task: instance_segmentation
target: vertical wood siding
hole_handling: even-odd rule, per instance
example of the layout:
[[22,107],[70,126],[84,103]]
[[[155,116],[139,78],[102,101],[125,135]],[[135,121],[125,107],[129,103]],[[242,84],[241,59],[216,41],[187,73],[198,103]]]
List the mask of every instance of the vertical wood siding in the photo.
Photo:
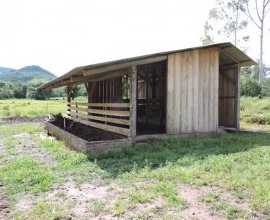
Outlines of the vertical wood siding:
[[168,55],[167,97],[167,124],[166,128],[168,134],[174,134],[187,133],[200,132],[217,131],[218,125],[218,92],[219,60],[217,48],[211,48],[207,49],[200,49],[172,54]]

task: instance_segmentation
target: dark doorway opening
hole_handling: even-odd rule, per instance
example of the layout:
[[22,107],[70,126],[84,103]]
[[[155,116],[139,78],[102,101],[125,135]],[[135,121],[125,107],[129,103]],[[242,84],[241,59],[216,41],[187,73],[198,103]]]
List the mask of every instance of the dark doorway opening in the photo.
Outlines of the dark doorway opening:
[[138,80],[137,84],[138,88],[137,101],[137,135],[158,134],[162,134],[166,133],[166,101],[167,69],[167,61],[159,62],[148,64],[138,66],[137,70],[138,76]]

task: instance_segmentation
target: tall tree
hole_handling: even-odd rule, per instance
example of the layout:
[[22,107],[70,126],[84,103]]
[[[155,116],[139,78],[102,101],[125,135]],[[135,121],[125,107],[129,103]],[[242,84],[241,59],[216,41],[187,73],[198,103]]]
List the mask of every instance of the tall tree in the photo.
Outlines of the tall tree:
[[209,14],[209,18],[204,27],[205,31],[205,35],[203,39],[202,38],[203,43],[207,43],[213,41],[214,37],[211,36],[211,32],[217,33],[222,40],[226,39],[232,41],[237,47],[240,42],[247,41],[250,37],[244,33],[244,29],[248,26],[248,19],[244,15],[244,11],[246,0],[216,0],[216,6],[210,10]]
[[255,25],[259,28],[260,32],[260,51],[259,70],[259,82],[261,86],[263,82],[263,73],[264,69],[263,64],[263,47],[264,35],[264,31],[265,19],[270,9],[270,0],[252,0],[250,1],[254,2],[254,6],[252,9],[252,7],[249,0],[246,0],[244,10],[246,14]]

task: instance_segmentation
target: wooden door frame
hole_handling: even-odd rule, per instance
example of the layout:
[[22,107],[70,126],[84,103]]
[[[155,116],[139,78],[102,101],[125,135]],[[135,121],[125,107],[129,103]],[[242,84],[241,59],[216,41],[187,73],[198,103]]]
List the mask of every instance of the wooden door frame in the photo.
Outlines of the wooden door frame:
[[[239,63],[234,65],[220,66],[219,69],[219,75],[220,75],[222,70],[230,70],[235,69],[235,73],[236,75],[235,79],[232,79],[228,78],[229,81],[235,85],[235,92],[234,97],[235,101],[234,110],[234,124],[230,127],[238,129],[240,128],[240,67]],[[220,114],[220,108],[218,111],[218,114]],[[220,100],[220,94],[219,95],[219,102]],[[219,124],[220,127],[220,121],[218,124]],[[219,86],[220,88],[220,84],[219,82]],[[232,81],[235,80],[234,82]],[[218,91],[220,92],[220,90]]]

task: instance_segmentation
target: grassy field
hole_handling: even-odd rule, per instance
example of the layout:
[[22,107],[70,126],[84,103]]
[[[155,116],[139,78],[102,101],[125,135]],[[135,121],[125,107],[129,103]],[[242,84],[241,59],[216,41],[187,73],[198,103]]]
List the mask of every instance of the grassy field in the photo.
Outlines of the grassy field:
[[50,114],[65,113],[66,111],[66,104],[65,106],[66,101],[64,100],[41,100],[19,99],[12,99],[10,100],[0,100],[0,118],[13,117],[27,117],[44,116]]
[[[137,144],[131,148],[126,146],[98,154],[84,154],[68,150],[63,142],[55,140],[45,135],[42,125],[35,123],[25,123],[9,125],[0,125],[0,208],[0,219],[86,219],[99,218],[142,219],[269,219],[270,213],[270,125],[266,122],[250,120],[255,116],[260,115],[267,118],[270,99],[266,100],[243,97],[241,101],[241,125],[246,130],[251,130],[256,132],[241,131],[236,133],[225,133],[192,138],[174,138],[170,137],[163,141],[146,144]],[[10,110],[14,110],[13,105],[20,103],[25,115],[32,116],[29,105],[35,110],[40,105],[56,105],[59,111],[65,111],[64,101],[60,100],[40,102],[31,101],[27,105],[27,100],[9,100],[1,102],[0,112],[3,112],[3,106],[9,106]],[[42,114],[42,108],[36,111],[38,115]]]
[[[15,117],[26,117],[45,116],[51,114],[51,115],[60,113],[65,114],[66,112],[66,100],[61,97],[57,99],[47,100],[42,100],[22,99],[18,99],[0,100],[0,118]],[[80,101],[85,101],[86,97],[78,97],[74,99]]]
[[[219,134],[193,138],[169,138],[163,141],[149,144],[140,144],[131,148],[124,147],[99,154],[91,154],[87,155],[68,150],[63,143],[44,136],[42,126],[38,124],[25,124],[0,125],[0,181],[5,186],[0,189],[7,197],[6,202],[10,212],[9,217],[13,219],[47,219],[68,218],[72,216],[76,219],[83,219],[107,217],[120,217],[126,219],[134,218],[141,219],[177,219],[188,216],[189,211],[194,201],[206,210],[198,210],[211,217],[233,219],[249,219],[254,218],[267,219],[270,214],[270,147],[269,132],[241,132],[230,134]],[[192,200],[184,195],[184,191],[197,196]],[[192,219],[201,219],[199,214]]]
[[270,98],[260,99],[256,97],[241,97],[240,102],[240,108],[241,112],[240,117],[241,121],[245,123],[256,124],[266,125],[270,125]]

